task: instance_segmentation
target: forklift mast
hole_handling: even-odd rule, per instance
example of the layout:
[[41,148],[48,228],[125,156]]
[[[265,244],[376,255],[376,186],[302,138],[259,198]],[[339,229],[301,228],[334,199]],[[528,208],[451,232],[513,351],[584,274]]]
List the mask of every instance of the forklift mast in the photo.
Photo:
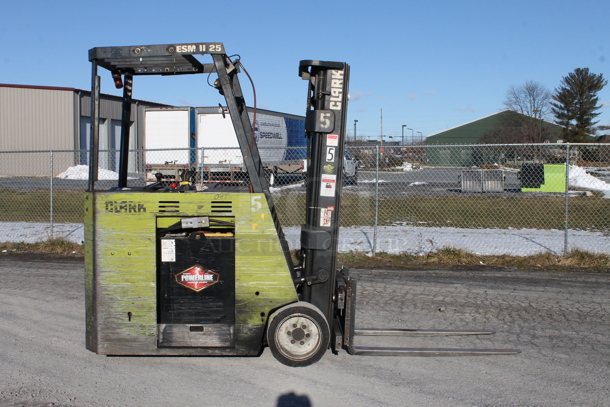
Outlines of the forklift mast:
[[347,115],[349,72],[349,67],[346,63],[304,60],[299,63],[299,76],[309,82],[305,128],[310,146],[309,162],[306,178],[306,221],[301,230],[301,245],[304,262],[303,266],[304,274],[302,278],[302,300],[310,303],[319,308],[329,321],[333,321],[334,306],[333,299],[335,288],[341,197],[343,182],[343,160]]
[[[305,60],[300,62],[299,73],[302,79],[309,81],[305,129],[308,137],[310,150],[308,171],[306,177],[306,221],[301,230],[302,276],[298,280],[301,284],[301,301],[322,313],[328,325],[330,345],[335,353],[342,348],[355,355],[402,356],[452,356],[475,355],[503,355],[520,353],[513,349],[473,349],[366,347],[355,345],[355,338],[365,336],[435,336],[490,335],[494,331],[482,330],[369,329],[356,329],[356,280],[350,276],[348,268],[337,269],[337,261],[341,200],[344,174],[342,162],[345,149],[349,75],[349,65],[339,62]],[[270,341],[269,345],[281,362],[295,366],[312,363],[318,358],[313,356],[306,361],[285,360],[280,354],[300,353],[286,341],[282,341],[282,330],[276,330],[275,318],[271,318],[268,335],[275,331],[274,343]],[[293,316],[286,315],[287,321],[295,321],[300,313],[307,314],[305,307],[292,305],[277,311],[280,315],[284,309],[292,310]],[[309,311],[309,317],[314,321],[315,313]],[[295,337],[296,330],[290,334]]]

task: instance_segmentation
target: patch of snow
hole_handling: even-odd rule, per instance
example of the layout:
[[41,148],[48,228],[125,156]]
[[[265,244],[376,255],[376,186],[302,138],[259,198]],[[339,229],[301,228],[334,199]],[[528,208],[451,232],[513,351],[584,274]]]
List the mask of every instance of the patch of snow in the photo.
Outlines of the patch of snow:
[[371,179],[373,180],[368,180],[358,181],[361,183],[385,183],[388,181],[382,180],[377,181],[377,179],[375,178]]
[[[69,168],[65,171],[57,175],[56,178],[78,180],[88,180],[89,174],[89,166],[85,165],[77,165]],[[118,180],[118,173],[116,172],[100,168],[98,170],[98,180]],[[129,177],[130,180],[134,178]]]
[[303,183],[296,183],[294,184],[289,184],[285,185],[277,186],[270,187],[270,191],[273,192],[282,191],[280,190],[297,189],[305,187]]
[[15,242],[34,243],[52,238],[61,238],[79,244],[83,244],[84,240],[84,225],[76,223],[74,224],[54,224],[52,229],[50,223],[18,222],[2,222],[0,225],[0,242]]
[[[448,247],[461,249],[471,253],[486,255],[507,255],[524,256],[542,253],[562,254],[564,249],[564,230],[512,229],[470,229],[450,227],[395,226],[379,226],[377,230],[376,252],[397,253],[424,254]],[[361,251],[371,253],[375,234],[374,227],[340,227],[338,252]],[[610,253],[610,239],[601,232],[579,231],[569,230],[570,250],[578,248],[593,253]],[[300,228],[283,228],[291,250],[300,247]]]
[[569,185],[574,187],[578,187],[588,189],[595,190],[603,192],[606,198],[610,198],[610,184],[607,183],[587,173],[585,169],[581,167],[577,166],[569,166]]
[[412,164],[408,162],[404,162],[404,163],[400,169],[405,172],[414,171],[413,165]]

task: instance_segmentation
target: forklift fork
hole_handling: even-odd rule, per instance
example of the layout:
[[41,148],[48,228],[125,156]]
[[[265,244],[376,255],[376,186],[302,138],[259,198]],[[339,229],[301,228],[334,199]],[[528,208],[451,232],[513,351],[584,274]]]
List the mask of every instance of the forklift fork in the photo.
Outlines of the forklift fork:
[[465,356],[488,355],[511,355],[521,353],[518,349],[473,349],[451,348],[420,348],[398,347],[381,347],[359,346],[354,345],[355,337],[369,336],[416,337],[478,335],[493,335],[495,331],[483,330],[434,330],[412,329],[357,329],[355,325],[356,303],[356,280],[345,277],[339,285],[337,297],[340,301],[344,300],[343,307],[343,314],[336,319],[334,332],[333,351],[337,352],[341,348],[345,348],[350,355],[401,356]]

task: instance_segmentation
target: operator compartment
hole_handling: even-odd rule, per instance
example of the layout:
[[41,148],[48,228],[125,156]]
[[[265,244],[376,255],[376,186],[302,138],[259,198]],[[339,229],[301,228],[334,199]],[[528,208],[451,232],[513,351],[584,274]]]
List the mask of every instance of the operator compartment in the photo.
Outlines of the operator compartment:
[[[221,42],[186,44],[142,45],[118,47],[97,47],[89,50],[89,60],[92,64],[91,117],[88,190],[85,194],[85,274],[86,348],[94,352],[107,355],[259,355],[264,345],[268,320],[274,311],[299,300],[294,281],[296,276],[287,242],[282,231],[266,179],[265,167],[256,143],[255,133],[238,76],[242,66],[238,56],[228,57]],[[242,159],[242,176],[230,182],[212,182],[203,165],[204,151],[193,142],[191,109],[183,109],[189,122],[165,126],[151,120],[147,130],[155,129],[164,147],[178,139],[188,141],[184,165],[178,168],[169,161],[156,171],[149,166],[147,153],[160,146],[138,138],[138,119],[144,113],[132,97],[134,78],[142,76],[192,75],[218,76],[212,85],[221,99],[218,121],[223,120],[223,128],[232,128]],[[100,158],[100,142],[106,135],[100,125],[105,107],[100,99],[102,78],[97,72],[104,68],[116,87],[123,90],[116,186],[110,187],[99,179],[99,171],[106,162]],[[144,146],[145,152],[135,151]]]
[[234,347],[235,303],[235,235],[234,218],[211,218],[207,216],[198,217],[157,217],[157,267],[158,347]]

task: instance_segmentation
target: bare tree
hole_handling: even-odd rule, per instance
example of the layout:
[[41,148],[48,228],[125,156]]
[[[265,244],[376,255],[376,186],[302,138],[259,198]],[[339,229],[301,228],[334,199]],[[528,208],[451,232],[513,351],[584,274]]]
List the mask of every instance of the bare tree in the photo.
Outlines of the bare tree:
[[531,117],[539,119],[543,119],[550,114],[550,103],[552,99],[552,93],[544,86],[534,81],[527,81],[525,84],[517,86],[511,85],[508,90],[504,102],[505,107]]
[[550,115],[551,108],[550,103],[553,97],[551,91],[542,85],[534,81],[528,81],[521,85],[517,86],[511,85],[508,90],[504,102],[505,107],[516,112],[521,113],[521,117],[512,118],[512,122],[518,122],[518,124],[514,123],[511,127],[519,129],[518,134],[513,134],[509,137],[518,142],[543,142],[548,138],[548,134],[545,134],[543,120]]

